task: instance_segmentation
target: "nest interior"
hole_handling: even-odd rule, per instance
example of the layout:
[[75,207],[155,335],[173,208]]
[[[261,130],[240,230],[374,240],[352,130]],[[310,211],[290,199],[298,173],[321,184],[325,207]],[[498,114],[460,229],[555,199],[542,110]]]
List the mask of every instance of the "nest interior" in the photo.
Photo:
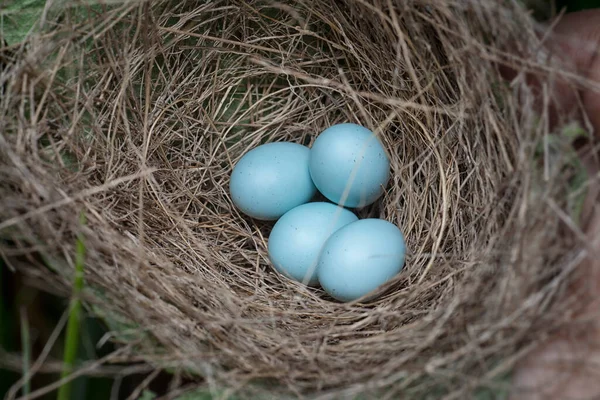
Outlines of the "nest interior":
[[[541,180],[535,150],[545,133],[544,117],[533,113],[533,96],[518,79],[510,86],[501,79],[495,63],[514,60],[504,49],[516,45],[525,54],[538,43],[531,17],[513,2],[451,1],[234,1],[216,0],[209,2],[181,1],[127,2],[50,10],[42,34],[30,37],[26,45],[12,47],[2,77],[0,145],[3,255],[10,265],[44,281],[68,286],[73,269],[76,235],[81,234],[86,245],[85,301],[106,318],[128,322],[117,326],[130,334],[114,336],[135,346],[123,354],[155,364],[185,369],[212,385],[240,388],[254,382],[269,382],[268,388],[296,395],[318,392],[323,396],[366,394],[415,396],[435,390],[463,395],[511,368],[504,360],[556,325],[560,311],[553,300],[562,289],[571,244],[560,235],[560,218],[550,205],[567,208],[565,169],[555,168]],[[393,176],[382,200],[358,215],[382,218],[397,224],[405,234],[409,251],[405,269],[371,301],[353,304],[337,303],[320,290],[304,287],[273,272],[265,252],[271,224],[254,221],[235,210],[227,189],[232,166],[244,153],[262,143],[287,140],[309,145],[323,129],[337,122],[357,122],[376,132],[389,153]]]

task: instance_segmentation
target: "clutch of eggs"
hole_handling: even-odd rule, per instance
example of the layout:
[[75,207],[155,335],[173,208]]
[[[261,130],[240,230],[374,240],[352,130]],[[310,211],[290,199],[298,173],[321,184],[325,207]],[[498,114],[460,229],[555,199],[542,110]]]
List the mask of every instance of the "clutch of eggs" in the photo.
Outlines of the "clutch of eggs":
[[[390,162],[382,145],[374,133],[360,125],[345,123],[329,127],[318,136],[311,148],[289,142],[268,143],[257,147],[245,154],[236,164],[231,175],[230,188],[231,199],[237,208],[250,217],[262,220],[276,221],[268,239],[268,255],[275,270],[287,277],[310,286],[320,286],[332,297],[341,301],[352,301],[365,296],[397,275],[402,269],[405,259],[405,241],[400,229],[395,225],[380,219],[359,220],[354,213],[346,208],[360,208],[373,203],[383,194],[390,177]],[[318,190],[331,202],[310,202]]]

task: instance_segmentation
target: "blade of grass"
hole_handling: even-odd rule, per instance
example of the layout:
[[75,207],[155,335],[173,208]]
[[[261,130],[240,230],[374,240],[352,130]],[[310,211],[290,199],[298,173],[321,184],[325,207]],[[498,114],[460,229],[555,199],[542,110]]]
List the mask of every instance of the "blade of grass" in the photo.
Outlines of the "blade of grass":
[[[63,369],[61,374],[61,378],[65,378],[72,373],[75,360],[76,359],[79,345],[79,336],[81,313],[81,309],[80,294],[83,288],[84,278],[84,270],[85,246],[83,237],[80,233],[77,238],[76,245],[75,272],[74,276],[72,297],[70,303],[69,320],[68,320],[63,361]],[[72,381],[69,381],[60,387],[58,391],[57,400],[71,400]],[[81,214],[81,225],[85,225],[85,216]]]
[[26,397],[30,392],[30,377],[29,373],[31,358],[31,352],[30,335],[29,324],[25,307],[22,307],[20,312],[21,332],[22,361],[23,377],[26,379],[23,385],[22,390],[22,395]]
[[[7,323],[8,319],[7,315],[9,310],[5,310],[4,300],[4,296],[0,294],[0,348],[6,349],[7,336]],[[3,276],[4,272],[4,260],[0,257],[0,290],[3,294],[4,288]]]

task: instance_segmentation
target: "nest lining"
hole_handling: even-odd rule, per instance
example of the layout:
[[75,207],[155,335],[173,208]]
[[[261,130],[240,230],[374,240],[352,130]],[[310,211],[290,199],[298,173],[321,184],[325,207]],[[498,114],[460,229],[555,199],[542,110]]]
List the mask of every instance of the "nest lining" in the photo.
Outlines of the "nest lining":
[[[56,282],[69,283],[76,233],[83,232],[86,246],[86,300],[110,319],[110,313],[124,317],[140,336],[119,338],[136,344],[136,355],[159,366],[176,366],[203,377],[207,383],[237,388],[258,381],[296,395],[318,392],[324,397],[360,394],[415,397],[425,393],[465,394],[507,370],[498,366],[541,333],[553,329],[562,310],[552,302],[567,278],[563,268],[573,246],[560,235],[560,219],[546,201],[566,208],[564,168],[542,181],[534,152],[544,134],[543,118],[532,111],[533,97],[521,83],[509,88],[500,78],[495,63],[509,58],[505,50],[511,42],[535,48],[534,22],[518,6],[475,1],[247,1],[194,1],[129,2],[98,8],[63,10],[48,31],[17,50],[3,75],[2,120],[2,227],[14,254],[42,253],[47,265],[13,262],[14,266]],[[339,122],[357,122],[377,132],[390,156],[393,176],[382,200],[357,215],[382,218],[401,226],[409,251],[404,271],[369,303],[340,305],[319,289],[306,288],[275,273],[267,258],[267,238],[272,224],[252,220],[237,212],[229,197],[228,182],[233,165],[244,153],[262,143],[287,140],[309,145],[324,128]],[[86,226],[79,225],[78,213],[86,214]]]

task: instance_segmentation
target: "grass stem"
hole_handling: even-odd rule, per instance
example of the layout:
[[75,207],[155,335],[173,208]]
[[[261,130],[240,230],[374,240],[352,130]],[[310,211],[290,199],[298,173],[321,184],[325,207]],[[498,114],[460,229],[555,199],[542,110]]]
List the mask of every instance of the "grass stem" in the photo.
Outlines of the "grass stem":
[[[79,335],[81,319],[81,307],[80,294],[83,288],[84,282],[84,269],[85,247],[84,240],[82,235],[78,235],[76,245],[75,273],[74,277],[72,297],[70,303],[69,317],[66,334],[61,378],[65,378],[72,373],[74,364],[77,356],[79,344]],[[71,400],[72,381],[70,381],[60,387],[58,391],[57,400]],[[85,219],[82,213],[81,220],[81,225],[85,224]]]
[[22,307],[20,312],[21,332],[22,361],[22,370],[23,376],[25,380],[23,384],[22,393],[23,396],[28,396],[30,392],[30,381],[29,372],[31,360],[31,351],[30,332],[29,325],[26,308]]

